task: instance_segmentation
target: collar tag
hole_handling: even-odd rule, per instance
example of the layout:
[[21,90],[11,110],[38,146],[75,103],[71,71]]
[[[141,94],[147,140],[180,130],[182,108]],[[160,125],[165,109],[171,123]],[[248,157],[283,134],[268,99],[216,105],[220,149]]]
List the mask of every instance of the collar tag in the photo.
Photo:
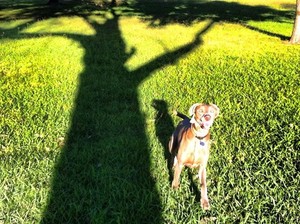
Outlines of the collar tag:
[[203,146],[201,147],[205,146],[205,142],[201,141],[200,142],[200,146]]

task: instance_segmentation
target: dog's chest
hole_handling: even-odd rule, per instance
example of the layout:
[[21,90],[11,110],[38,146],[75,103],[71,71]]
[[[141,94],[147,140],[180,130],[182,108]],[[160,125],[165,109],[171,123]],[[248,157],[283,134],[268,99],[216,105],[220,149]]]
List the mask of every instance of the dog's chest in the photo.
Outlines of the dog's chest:
[[194,141],[190,141],[190,142],[186,147],[183,153],[183,164],[190,167],[197,167],[201,165],[206,163],[208,159],[209,151],[209,142],[204,140],[194,139]]

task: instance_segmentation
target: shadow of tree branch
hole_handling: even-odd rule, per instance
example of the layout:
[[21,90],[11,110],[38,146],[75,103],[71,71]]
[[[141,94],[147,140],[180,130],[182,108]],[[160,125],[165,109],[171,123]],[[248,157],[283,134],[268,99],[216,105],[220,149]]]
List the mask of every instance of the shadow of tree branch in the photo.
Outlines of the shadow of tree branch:
[[[235,2],[215,1],[199,0],[201,1],[183,3],[179,1],[171,2],[159,2],[161,3],[146,1],[139,1],[135,6],[136,10],[143,13],[146,21],[149,21],[151,26],[163,26],[172,23],[176,23],[191,24],[196,21],[200,21],[210,19],[216,22],[221,22],[244,23],[248,21],[267,21],[267,20],[280,22],[294,18],[294,12],[290,10],[278,10],[262,5],[256,6],[240,4]],[[161,7],[155,7],[155,5],[159,5]]]
[[245,27],[251,30],[257,31],[258,32],[272,37],[276,37],[282,40],[283,41],[287,41],[291,38],[290,37],[283,35],[271,32],[255,27],[248,24],[241,24]]

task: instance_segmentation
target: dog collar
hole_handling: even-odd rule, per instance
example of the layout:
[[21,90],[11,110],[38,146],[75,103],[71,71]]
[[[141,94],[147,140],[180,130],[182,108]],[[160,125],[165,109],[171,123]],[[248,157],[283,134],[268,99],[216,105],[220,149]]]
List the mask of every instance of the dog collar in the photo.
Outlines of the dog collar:
[[204,139],[209,133],[209,131],[207,131],[207,133],[203,136],[201,136],[199,131],[195,130],[195,129],[192,125],[191,129],[196,138],[200,140]]
[[200,144],[201,146],[201,142],[204,142],[200,140],[206,139],[205,138],[208,134],[202,137],[196,136],[195,136],[197,139],[201,141]]

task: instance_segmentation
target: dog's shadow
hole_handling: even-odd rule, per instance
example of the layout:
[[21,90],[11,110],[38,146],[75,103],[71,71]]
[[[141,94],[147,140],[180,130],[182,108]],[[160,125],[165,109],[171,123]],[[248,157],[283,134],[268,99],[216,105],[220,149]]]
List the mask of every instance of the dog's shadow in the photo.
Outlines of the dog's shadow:
[[[197,178],[195,178],[195,173],[189,168],[187,168],[189,183],[190,181],[190,191],[195,195],[195,199],[198,203],[200,201],[201,197],[201,195],[199,187],[199,179],[197,174]],[[198,180],[195,180],[196,179]]]
[[167,162],[168,171],[169,175],[169,181],[171,184],[173,177],[173,169],[172,171],[173,165],[174,157],[169,151],[168,145],[170,137],[175,128],[172,117],[171,116],[168,112],[168,103],[163,100],[156,100],[156,99],[152,101],[152,106],[156,111],[155,121],[155,125],[156,135],[161,144],[164,148],[164,157]]
[[[173,179],[173,169],[174,155],[172,155],[169,151],[168,143],[172,134],[175,129],[175,126],[172,117],[168,112],[168,103],[163,100],[156,100],[156,99],[152,101],[152,107],[156,110],[155,123],[156,135],[161,144],[164,148],[164,156],[167,163],[169,178],[170,186]],[[198,187],[199,185],[198,178],[196,181],[195,178],[195,174],[191,169],[187,168],[188,180],[189,178],[190,186],[190,190],[195,196],[196,201],[200,201],[200,192]]]

